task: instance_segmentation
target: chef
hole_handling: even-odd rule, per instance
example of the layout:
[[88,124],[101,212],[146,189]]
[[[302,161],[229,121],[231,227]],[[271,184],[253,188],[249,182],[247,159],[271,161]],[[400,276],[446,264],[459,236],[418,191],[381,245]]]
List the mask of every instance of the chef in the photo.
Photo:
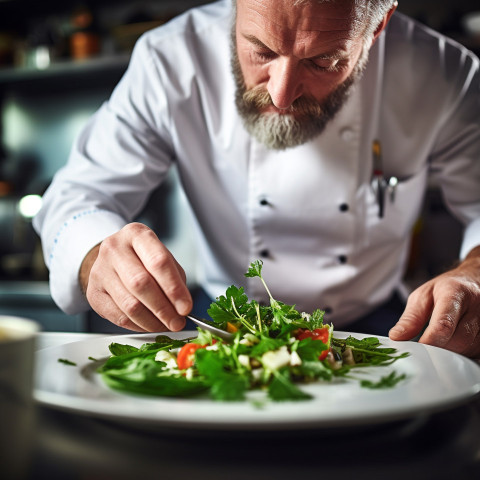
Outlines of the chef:
[[136,46],[127,72],[114,91],[77,138],[67,165],[58,172],[44,197],[44,206],[34,223],[41,235],[53,299],[70,315],[91,308],[114,324],[136,331],[182,330],[193,303],[181,264],[147,226],[132,221],[174,166],[194,216],[195,242],[201,264],[200,283],[211,299],[219,296],[231,284],[244,286],[249,297],[266,303],[265,293],[257,281],[242,276],[252,260],[263,259],[265,278],[275,298],[308,312],[320,307],[337,329],[359,331],[359,321],[391,303],[404,275],[411,229],[418,217],[428,180],[438,183],[449,208],[466,226],[458,265],[414,291],[392,318],[384,317],[380,326],[395,340],[408,340],[423,332],[420,341],[472,356],[480,356],[480,61],[467,49],[396,12],[395,0],[224,0],[192,10],[141,37]]

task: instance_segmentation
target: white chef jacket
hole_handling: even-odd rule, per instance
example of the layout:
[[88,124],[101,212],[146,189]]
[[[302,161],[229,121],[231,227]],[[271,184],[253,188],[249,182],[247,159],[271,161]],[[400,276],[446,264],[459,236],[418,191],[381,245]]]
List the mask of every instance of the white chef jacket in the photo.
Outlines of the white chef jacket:
[[[254,259],[264,259],[264,276],[275,298],[309,312],[317,308],[328,309],[328,320],[342,327],[387,299],[402,280],[409,246],[409,234],[419,214],[429,174],[436,177],[450,209],[466,226],[461,256],[480,243],[480,91],[479,60],[465,48],[397,13],[371,50],[367,70],[343,108],[320,136],[304,145],[283,151],[269,150],[246,133],[234,103],[235,88],[230,67],[231,3],[227,0],[194,9],[143,36],[136,45],[127,72],[111,96],[77,138],[67,165],[58,172],[44,197],[44,207],[35,220],[35,228],[41,233],[53,298],[64,311],[72,314],[89,308],[77,282],[81,260],[93,246],[131,221],[141,210],[152,191],[164,180],[171,166],[175,166],[195,219],[196,244],[201,262],[201,284],[213,298],[223,293],[230,284],[243,285],[249,297],[265,303],[268,299],[259,279],[246,279],[243,274]],[[372,140],[381,140],[385,176],[400,179],[393,202],[387,194],[384,219],[378,217],[378,207],[372,187]]]

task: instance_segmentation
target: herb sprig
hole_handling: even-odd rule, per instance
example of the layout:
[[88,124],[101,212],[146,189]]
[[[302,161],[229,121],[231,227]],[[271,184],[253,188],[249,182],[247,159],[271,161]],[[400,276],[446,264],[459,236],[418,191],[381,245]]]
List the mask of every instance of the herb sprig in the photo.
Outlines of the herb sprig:
[[[260,305],[256,300],[249,300],[242,287],[231,286],[211,304],[208,313],[216,327],[235,333],[233,341],[228,343],[199,327],[196,339],[175,340],[163,335],[156,337],[155,342],[136,347],[114,343],[109,346],[111,356],[98,370],[107,385],[120,391],[146,395],[183,397],[207,395],[218,401],[242,401],[250,390],[263,389],[270,399],[276,401],[303,401],[313,397],[301,389],[301,385],[314,381],[328,382],[337,376],[350,380],[355,369],[369,367],[384,367],[406,357],[408,353],[397,354],[396,349],[383,347],[376,337],[339,339],[333,336],[333,326],[323,324],[324,312],[318,309],[310,314],[298,311],[294,305],[288,305],[274,298],[262,275],[263,262],[258,260],[250,264],[245,276],[260,279],[270,299],[269,306]],[[360,380],[361,387],[377,389],[394,387],[407,377],[392,371],[377,381]]]

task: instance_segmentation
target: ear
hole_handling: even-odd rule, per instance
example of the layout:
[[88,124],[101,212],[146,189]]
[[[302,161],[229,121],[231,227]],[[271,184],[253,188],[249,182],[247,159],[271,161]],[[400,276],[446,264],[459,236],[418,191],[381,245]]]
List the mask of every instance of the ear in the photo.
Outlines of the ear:
[[399,2],[395,1],[392,7],[387,13],[384,17],[379,25],[375,31],[372,40],[372,45],[373,45],[387,25],[391,17],[397,8]]

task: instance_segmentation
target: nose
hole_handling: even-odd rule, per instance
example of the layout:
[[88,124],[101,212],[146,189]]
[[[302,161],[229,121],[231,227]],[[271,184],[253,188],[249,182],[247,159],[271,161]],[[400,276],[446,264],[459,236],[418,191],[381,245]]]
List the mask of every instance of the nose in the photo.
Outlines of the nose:
[[299,73],[294,62],[287,58],[278,57],[271,65],[269,71],[269,79],[267,85],[267,89],[272,99],[273,104],[279,109],[288,109],[296,99],[300,97],[302,93],[302,83],[299,77]]

